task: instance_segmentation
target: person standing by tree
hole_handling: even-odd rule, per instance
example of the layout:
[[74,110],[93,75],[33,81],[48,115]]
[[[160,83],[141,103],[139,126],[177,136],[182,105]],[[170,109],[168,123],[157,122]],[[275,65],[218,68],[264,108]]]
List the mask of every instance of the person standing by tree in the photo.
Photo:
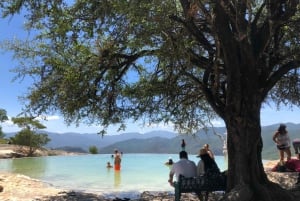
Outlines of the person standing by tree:
[[288,154],[287,155],[287,160],[290,160],[291,158],[290,141],[290,139],[288,133],[286,129],[286,125],[281,123],[278,129],[274,134],[273,137],[273,141],[276,143],[277,147],[278,151],[279,149],[280,162],[284,162],[284,153]]

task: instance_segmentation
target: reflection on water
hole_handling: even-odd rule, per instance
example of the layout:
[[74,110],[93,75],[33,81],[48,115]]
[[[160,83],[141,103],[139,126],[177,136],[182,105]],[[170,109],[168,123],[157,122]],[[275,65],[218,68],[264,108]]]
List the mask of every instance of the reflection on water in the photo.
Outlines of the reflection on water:
[[120,186],[121,182],[121,171],[114,171],[114,187],[116,188]]
[[14,173],[24,174],[31,177],[43,177],[44,173],[45,174],[47,167],[47,160],[44,158],[43,157],[39,158],[13,159],[11,161],[11,171]]

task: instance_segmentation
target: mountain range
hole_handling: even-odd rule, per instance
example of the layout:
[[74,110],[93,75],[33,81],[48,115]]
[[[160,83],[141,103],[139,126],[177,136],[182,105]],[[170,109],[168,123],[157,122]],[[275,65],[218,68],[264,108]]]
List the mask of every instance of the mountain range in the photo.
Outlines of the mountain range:
[[[210,144],[210,146],[215,155],[223,155],[223,141],[220,137],[225,137],[226,127],[217,127],[213,129],[203,130],[193,135],[186,135],[165,131],[154,131],[143,134],[137,132],[133,133],[124,133],[117,135],[106,135],[102,136],[97,134],[90,134],[68,133],[61,134],[48,132],[45,132],[51,140],[45,147],[51,149],[61,149],[71,151],[88,152],[90,146],[96,146],[98,149],[98,153],[105,154],[113,153],[114,149],[118,149],[124,153],[178,153],[181,149],[181,142],[183,138],[186,143],[186,151],[190,154],[197,154],[198,150],[205,144]],[[261,156],[265,159],[278,159],[278,152],[272,138],[274,132],[278,129],[279,124],[276,124],[262,127],[263,151]],[[300,124],[287,123],[287,128],[291,139],[300,138]],[[14,133],[5,133],[6,137],[8,138],[16,134]]]

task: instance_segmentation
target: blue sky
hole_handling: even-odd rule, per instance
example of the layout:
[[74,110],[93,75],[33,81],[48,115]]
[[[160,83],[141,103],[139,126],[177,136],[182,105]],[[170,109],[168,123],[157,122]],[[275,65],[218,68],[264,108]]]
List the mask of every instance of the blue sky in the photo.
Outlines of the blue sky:
[[[0,50],[0,92],[1,96],[0,103],[0,107],[6,110],[9,117],[13,117],[17,115],[21,112],[22,107],[21,103],[18,99],[18,97],[25,93],[29,83],[26,79],[22,82],[19,81],[11,82],[15,74],[9,71],[18,63],[12,59],[12,53],[3,51],[5,50]],[[296,123],[300,123],[300,117],[299,119],[300,109],[296,108],[290,110],[283,108],[278,112],[275,107],[266,106],[261,113],[261,122],[263,126],[279,123],[285,123],[289,122]],[[65,125],[61,116],[48,116],[48,121],[40,121],[47,127],[46,130],[52,132],[64,133],[68,132],[89,133],[97,133],[101,128],[94,126],[81,125],[77,127],[73,125],[69,126]],[[24,20],[21,16],[17,16],[4,20],[0,18],[0,28],[1,32],[0,36],[0,40],[18,38],[23,38],[28,37],[27,33],[23,31],[23,26]],[[167,125],[162,125],[144,126],[139,123],[128,122],[127,130],[120,132],[138,132],[143,133],[155,130],[165,130],[172,131],[172,127]],[[20,129],[14,126],[8,121],[1,124],[4,132],[10,132],[17,131]],[[117,134],[117,127],[111,126],[108,131],[111,134]],[[215,121],[215,126],[224,126],[223,121]]]

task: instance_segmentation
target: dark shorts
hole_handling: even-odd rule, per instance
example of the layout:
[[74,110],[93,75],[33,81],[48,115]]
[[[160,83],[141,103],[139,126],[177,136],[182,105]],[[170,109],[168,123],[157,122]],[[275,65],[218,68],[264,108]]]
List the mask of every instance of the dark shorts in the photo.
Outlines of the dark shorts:
[[284,150],[289,148],[289,146],[285,145],[277,145],[277,149],[280,150]]

